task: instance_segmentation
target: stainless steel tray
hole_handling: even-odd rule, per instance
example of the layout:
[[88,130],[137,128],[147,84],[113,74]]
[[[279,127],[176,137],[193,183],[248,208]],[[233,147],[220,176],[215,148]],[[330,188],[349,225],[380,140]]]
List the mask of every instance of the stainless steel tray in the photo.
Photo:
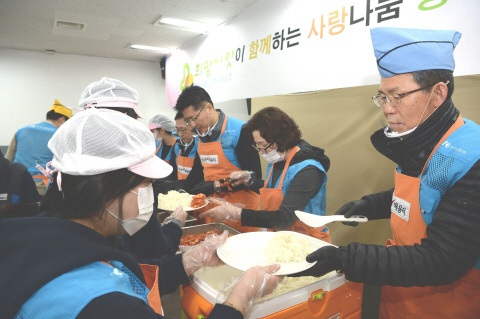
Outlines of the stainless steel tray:
[[205,224],[186,227],[183,228],[183,236],[194,235],[205,233],[208,231],[213,231],[211,230],[219,231],[223,232],[224,230],[228,230],[230,234],[238,234],[241,232],[225,224],[221,223],[211,223],[209,224]]

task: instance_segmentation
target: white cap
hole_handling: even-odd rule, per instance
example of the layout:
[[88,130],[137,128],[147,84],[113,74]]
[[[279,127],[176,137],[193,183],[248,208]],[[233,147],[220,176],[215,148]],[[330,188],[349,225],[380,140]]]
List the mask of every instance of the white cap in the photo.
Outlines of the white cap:
[[159,114],[154,116],[149,120],[148,129],[154,129],[163,128],[167,131],[171,132],[175,131],[175,127],[176,127],[175,123],[166,116],[161,114]]
[[82,94],[79,102],[79,106],[86,109],[94,107],[98,108],[109,107],[132,108],[140,118],[143,118],[139,111],[137,106],[139,99],[139,95],[137,91],[119,80],[103,77],[100,81],[94,82],[87,86],[87,87]]
[[60,127],[49,141],[48,146],[54,155],[52,164],[59,172],[74,175],[94,175],[125,168],[141,176],[156,179],[166,177],[172,172],[173,168],[155,155],[155,142],[152,134],[143,124],[119,112],[106,109],[98,109],[92,108],[76,115]]

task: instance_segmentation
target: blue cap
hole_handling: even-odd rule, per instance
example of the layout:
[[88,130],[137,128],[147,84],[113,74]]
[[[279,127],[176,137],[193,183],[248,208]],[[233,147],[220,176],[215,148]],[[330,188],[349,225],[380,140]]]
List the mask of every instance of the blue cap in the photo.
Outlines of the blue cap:
[[382,78],[387,78],[395,75],[400,74],[423,70],[440,69],[444,69],[454,71],[455,65],[453,54],[455,48],[460,39],[462,34],[453,30],[434,30],[379,27],[370,29],[371,33],[372,42],[379,72]]

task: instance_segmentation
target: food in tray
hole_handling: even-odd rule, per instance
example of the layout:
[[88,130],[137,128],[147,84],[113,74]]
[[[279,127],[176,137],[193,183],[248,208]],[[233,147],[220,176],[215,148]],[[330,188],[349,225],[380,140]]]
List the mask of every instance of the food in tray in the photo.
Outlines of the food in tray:
[[206,203],[206,195],[201,193],[200,194],[194,195],[192,198],[191,205],[189,205],[193,208],[201,207],[205,205]]
[[193,196],[187,193],[182,193],[174,190],[170,190],[166,195],[162,194],[158,194],[158,207],[164,210],[173,210],[179,206],[181,206],[185,209],[192,208],[196,208],[204,206],[206,203],[206,197],[204,194],[200,194]]
[[278,233],[273,236],[269,241],[266,248],[265,255],[270,261],[275,262],[283,263],[296,262],[304,262],[307,255],[314,251],[314,248],[310,241],[306,239],[296,235],[289,233]]
[[[180,241],[180,245],[183,246],[192,246],[196,245],[205,240],[205,239],[208,235],[213,234],[221,235],[223,233],[220,231],[213,230],[209,231],[205,232],[207,233],[189,235],[187,236],[181,237]],[[233,234],[229,234],[228,237],[233,236]]]

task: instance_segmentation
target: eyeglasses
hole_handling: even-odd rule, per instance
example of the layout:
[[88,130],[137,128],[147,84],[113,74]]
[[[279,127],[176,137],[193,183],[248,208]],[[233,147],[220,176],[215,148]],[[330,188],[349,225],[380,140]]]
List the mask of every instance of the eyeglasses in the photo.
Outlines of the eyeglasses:
[[263,152],[267,153],[267,151],[266,150],[271,147],[274,143],[273,142],[271,143],[267,146],[264,148],[259,147],[258,144],[255,144],[251,146],[253,147],[259,152],[263,151]]
[[183,134],[191,130],[187,129],[181,129],[175,128],[175,131],[179,134]]
[[399,94],[396,95],[398,96],[393,96],[389,97],[388,95],[382,96],[378,94],[372,97],[373,100],[375,104],[379,107],[384,107],[387,101],[392,107],[396,108],[400,106],[401,104],[401,98],[402,98],[407,95],[410,94],[420,91],[435,85],[437,83],[433,83],[433,84],[407,92]]
[[200,114],[203,110],[206,104],[206,102],[202,107],[200,111],[195,118],[191,119],[186,119],[185,117],[184,122],[187,125],[191,125],[191,122],[195,122],[195,124]]

